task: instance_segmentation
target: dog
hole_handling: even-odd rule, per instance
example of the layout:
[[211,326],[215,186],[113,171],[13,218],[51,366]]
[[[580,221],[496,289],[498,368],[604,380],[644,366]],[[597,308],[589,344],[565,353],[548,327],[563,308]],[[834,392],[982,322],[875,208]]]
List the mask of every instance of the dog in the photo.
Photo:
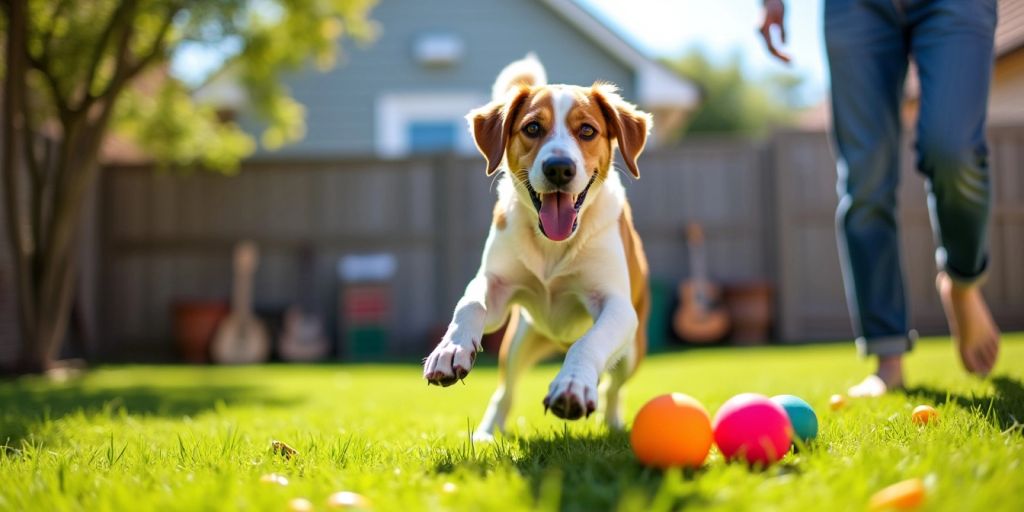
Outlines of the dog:
[[547,84],[545,69],[535,57],[530,55],[509,65],[497,76],[490,103],[467,114],[471,134],[486,161],[486,175],[502,172],[491,227],[483,250],[481,267],[458,302],[446,334],[424,362],[423,375],[429,384],[447,386],[465,378],[473,367],[483,334],[493,332],[508,321],[499,356],[500,383],[473,437],[486,441],[502,430],[513,400],[517,378],[541,359],[564,352],[564,362],[543,400],[544,408],[569,421],[588,416],[601,404],[605,424],[614,429],[623,429],[622,386],[635,371],[646,352],[645,328],[650,304],[647,262],[612,155],[617,146],[632,177],[639,178],[637,159],[644,148],[652,122],[651,116],[623,100],[614,85],[598,82],[589,87]]

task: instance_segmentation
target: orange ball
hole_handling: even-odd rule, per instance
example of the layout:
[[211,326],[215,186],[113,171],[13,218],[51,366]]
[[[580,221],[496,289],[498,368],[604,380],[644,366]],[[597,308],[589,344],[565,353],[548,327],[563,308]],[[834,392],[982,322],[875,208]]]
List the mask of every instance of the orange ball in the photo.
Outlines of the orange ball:
[[926,493],[926,489],[922,479],[914,478],[894,484],[879,491],[870,498],[867,509],[872,512],[877,511],[898,509],[905,510],[916,508],[923,503]]
[[935,420],[938,418],[938,414],[937,410],[930,406],[926,405],[919,405],[912,411],[912,419],[915,423],[923,425]]
[[713,438],[710,416],[702,404],[692,397],[679,393],[672,393],[659,396],[646,403],[636,415],[630,435],[630,439],[633,450],[640,462],[646,465],[662,468],[675,467],[689,467],[693,468],[701,466],[709,453]]

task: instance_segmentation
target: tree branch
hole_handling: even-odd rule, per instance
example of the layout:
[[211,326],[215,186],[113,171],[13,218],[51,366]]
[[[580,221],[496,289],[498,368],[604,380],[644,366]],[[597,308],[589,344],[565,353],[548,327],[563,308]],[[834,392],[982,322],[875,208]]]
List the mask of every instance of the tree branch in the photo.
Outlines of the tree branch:
[[30,195],[31,201],[29,202],[32,239],[37,240],[42,239],[43,210],[45,206],[45,202],[43,196],[48,185],[42,160],[36,149],[36,142],[41,136],[33,125],[30,103],[27,99],[27,91],[23,89],[19,91],[21,97],[18,101],[23,105],[22,114],[23,127],[20,134],[23,146],[23,156],[28,169]]
[[44,56],[49,56],[50,46],[56,27],[59,18],[70,2],[70,0],[60,0],[55,6],[53,11],[50,16],[51,22],[48,29],[42,32],[42,51]]
[[181,7],[177,4],[172,4],[157,34],[149,48],[129,71],[128,77],[130,78],[136,75],[156,60],[164,51],[166,47],[166,38],[173,21],[175,15]]
[[[124,27],[119,48],[126,47],[132,31],[132,26],[130,22],[133,18],[132,14],[137,4],[135,0],[124,0],[117,7],[100,34],[100,38],[93,47],[93,52],[89,60],[86,78],[84,82],[85,88],[82,104],[83,111],[88,108],[87,104],[92,103],[92,86],[102,62],[103,55],[115,31],[119,25]],[[123,20],[127,16],[127,21]]]
[[26,48],[26,53],[29,64],[43,76],[44,80],[50,91],[53,102],[58,114],[62,121],[70,117],[73,112],[67,100],[63,95],[59,82],[49,67],[49,63],[48,56],[35,57]]
[[149,47],[135,62],[129,62],[129,55],[119,52],[118,61],[114,76],[103,92],[95,96],[91,96],[90,105],[97,100],[113,101],[116,96],[127,82],[136,76],[163,54],[165,47],[166,39],[175,16],[182,7],[180,3],[171,3],[166,15],[157,33]]
[[[36,139],[39,135],[36,130],[33,124],[32,117],[28,109],[23,109],[23,126],[22,135],[25,158],[30,172],[30,176],[33,180],[34,184],[38,182],[42,179],[41,160],[38,156],[34,143]],[[17,99],[26,107],[30,106],[24,90],[20,90],[21,98]]]

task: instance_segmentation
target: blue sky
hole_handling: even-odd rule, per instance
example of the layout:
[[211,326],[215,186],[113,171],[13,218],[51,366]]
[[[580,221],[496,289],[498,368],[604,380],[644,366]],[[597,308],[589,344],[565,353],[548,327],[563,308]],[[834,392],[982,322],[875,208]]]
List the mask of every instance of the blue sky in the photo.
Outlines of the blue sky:
[[[714,59],[725,59],[738,52],[746,71],[755,77],[773,70],[787,69],[785,65],[773,59],[765,50],[757,29],[760,25],[762,0],[576,0],[644,52],[654,57],[678,55],[689,48],[700,47]],[[787,0],[787,49],[793,59],[788,68],[805,77],[806,83],[801,92],[803,104],[813,104],[823,99],[827,85],[827,71],[822,41],[821,0]]]

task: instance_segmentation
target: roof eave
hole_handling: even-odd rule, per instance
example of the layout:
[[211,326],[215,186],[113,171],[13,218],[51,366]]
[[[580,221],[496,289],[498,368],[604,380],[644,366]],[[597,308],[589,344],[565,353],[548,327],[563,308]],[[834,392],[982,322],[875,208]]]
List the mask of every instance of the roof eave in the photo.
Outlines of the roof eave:
[[609,27],[595,17],[585,9],[572,0],[539,0],[567,22],[591,38],[616,59],[634,71],[637,83],[637,100],[643,105],[650,107],[673,107],[691,110],[699,104],[700,92],[696,85],[668,69],[657,61],[645,55],[623,39]]

